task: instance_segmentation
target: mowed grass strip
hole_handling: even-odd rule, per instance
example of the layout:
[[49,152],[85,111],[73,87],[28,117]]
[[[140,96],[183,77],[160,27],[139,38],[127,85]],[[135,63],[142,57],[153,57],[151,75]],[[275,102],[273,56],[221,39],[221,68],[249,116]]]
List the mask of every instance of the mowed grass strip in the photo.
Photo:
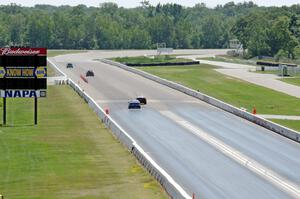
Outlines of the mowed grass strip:
[[33,126],[33,99],[9,99],[7,108],[8,116],[7,127],[0,127],[0,194],[3,194],[5,199],[52,198],[87,198],[91,199],[108,198],[167,198],[166,194],[154,179],[141,167],[137,163],[135,159],[112,135],[103,125],[84,101],[68,86],[49,86],[47,99],[39,99],[39,122],[38,126]]
[[300,131],[300,121],[298,120],[286,120],[272,119],[272,121],[281,125],[286,126],[290,128],[298,131],[299,133]]
[[112,60],[118,62],[123,63],[138,64],[142,63],[143,64],[160,63],[171,62],[171,63],[182,62],[188,62],[192,61],[189,59],[179,58],[174,57],[176,56],[165,55],[161,55],[157,56],[153,56],[153,58],[145,56],[129,57],[122,57],[112,58]]
[[284,78],[280,79],[280,80],[285,82],[291,84],[298,86],[300,86],[300,75],[296,76],[298,77],[290,78]]
[[241,80],[224,75],[215,71],[213,66],[202,64],[201,65],[187,66],[161,67],[138,67],[140,69],[158,76],[181,84],[209,95],[233,105],[237,107],[244,107],[250,112],[255,106],[258,114],[294,115],[300,115],[300,99],[276,91],[252,84],[246,82]]
[[87,52],[88,51],[80,50],[52,50],[48,49],[47,54],[48,57],[54,57],[60,55],[70,54],[81,53]]
[[53,77],[57,76],[58,71],[57,73],[56,70],[57,69],[55,69],[51,66],[47,66],[47,77]]

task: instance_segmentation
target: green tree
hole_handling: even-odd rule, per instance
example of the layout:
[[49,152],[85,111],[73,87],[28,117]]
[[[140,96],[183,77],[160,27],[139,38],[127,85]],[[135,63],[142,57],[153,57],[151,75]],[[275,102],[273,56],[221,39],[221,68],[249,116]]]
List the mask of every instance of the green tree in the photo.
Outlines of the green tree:
[[290,20],[289,18],[285,16],[280,16],[282,17],[279,17],[273,22],[271,27],[268,32],[268,43],[271,48],[271,55],[273,55],[277,54],[279,50],[283,50],[288,52],[288,58],[294,58],[294,54],[293,52],[295,47],[299,44],[295,36],[293,36],[292,32],[289,30]]
[[204,48],[222,48],[224,44],[225,40],[225,36],[226,30],[225,30],[221,19],[217,16],[209,16],[203,20],[202,31],[203,38],[202,39],[202,44]]
[[18,14],[10,16],[10,22],[9,26],[10,40],[13,45],[22,45],[23,43],[23,35],[25,31],[25,21],[24,16],[20,14]]
[[269,55],[270,51],[270,47],[267,43],[267,35],[266,31],[263,27],[259,26],[254,30],[253,31],[251,36],[249,39],[248,44],[248,48],[249,56],[252,57],[262,55]]
[[29,45],[33,47],[46,47],[50,45],[52,41],[52,22],[49,16],[43,13],[35,12],[29,18],[29,22],[27,28],[27,40]]
[[270,47],[267,41],[268,36],[267,33],[268,22],[263,13],[251,13],[247,15],[238,19],[236,23],[232,28],[232,32],[243,45],[244,50],[247,48],[250,56],[266,55],[270,55],[270,51],[271,51]]
[[149,20],[148,22],[148,26],[147,28],[151,37],[152,42],[155,43],[166,43],[167,46],[172,47],[173,47],[175,35],[175,32],[173,20],[172,21],[171,17],[162,15],[157,15]]

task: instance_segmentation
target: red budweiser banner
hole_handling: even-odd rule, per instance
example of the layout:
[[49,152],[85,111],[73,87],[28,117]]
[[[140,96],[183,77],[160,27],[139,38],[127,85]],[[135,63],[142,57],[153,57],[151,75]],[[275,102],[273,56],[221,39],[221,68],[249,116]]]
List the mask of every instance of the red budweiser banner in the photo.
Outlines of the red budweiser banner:
[[33,55],[46,56],[47,54],[47,49],[45,48],[13,48],[7,47],[9,48],[0,48],[0,56],[5,56],[3,55],[10,56],[35,56]]

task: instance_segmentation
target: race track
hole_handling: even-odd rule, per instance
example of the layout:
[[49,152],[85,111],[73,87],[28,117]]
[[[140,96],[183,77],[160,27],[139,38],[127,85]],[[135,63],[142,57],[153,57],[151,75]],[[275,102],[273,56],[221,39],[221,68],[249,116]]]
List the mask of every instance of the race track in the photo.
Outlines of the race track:
[[[182,93],[116,67],[105,64],[95,60],[106,57],[127,56],[150,54],[155,54],[155,51],[90,51],[86,53],[65,55],[51,58],[69,77],[80,85],[102,108],[108,108],[113,119],[131,135],[155,161],[171,175],[191,196],[194,192],[197,198],[217,199],[221,198],[236,199],[247,199],[260,198],[269,199],[298,198],[300,193],[300,144],[292,141],[254,124]],[[133,111],[127,109],[128,101],[142,94],[148,98],[148,104],[141,109]],[[218,54],[225,52],[221,50],[192,50],[173,52],[177,54]],[[88,84],[78,78],[89,69],[94,71],[96,77],[88,77]],[[72,69],[66,69],[66,62],[71,62],[76,66]],[[259,172],[262,168],[267,170]]]

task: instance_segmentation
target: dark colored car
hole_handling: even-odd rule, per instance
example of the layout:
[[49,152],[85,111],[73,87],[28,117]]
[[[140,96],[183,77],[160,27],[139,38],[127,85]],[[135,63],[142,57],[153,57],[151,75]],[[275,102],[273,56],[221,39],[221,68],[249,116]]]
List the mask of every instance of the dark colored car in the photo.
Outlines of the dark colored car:
[[73,68],[74,67],[72,63],[67,63],[66,68]]
[[142,105],[146,105],[147,103],[147,99],[143,96],[139,96],[136,98],[140,103]]
[[128,102],[128,109],[141,109],[140,101],[136,100],[132,100]]
[[86,77],[93,76],[94,76],[94,72],[92,70],[88,70],[86,73]]

